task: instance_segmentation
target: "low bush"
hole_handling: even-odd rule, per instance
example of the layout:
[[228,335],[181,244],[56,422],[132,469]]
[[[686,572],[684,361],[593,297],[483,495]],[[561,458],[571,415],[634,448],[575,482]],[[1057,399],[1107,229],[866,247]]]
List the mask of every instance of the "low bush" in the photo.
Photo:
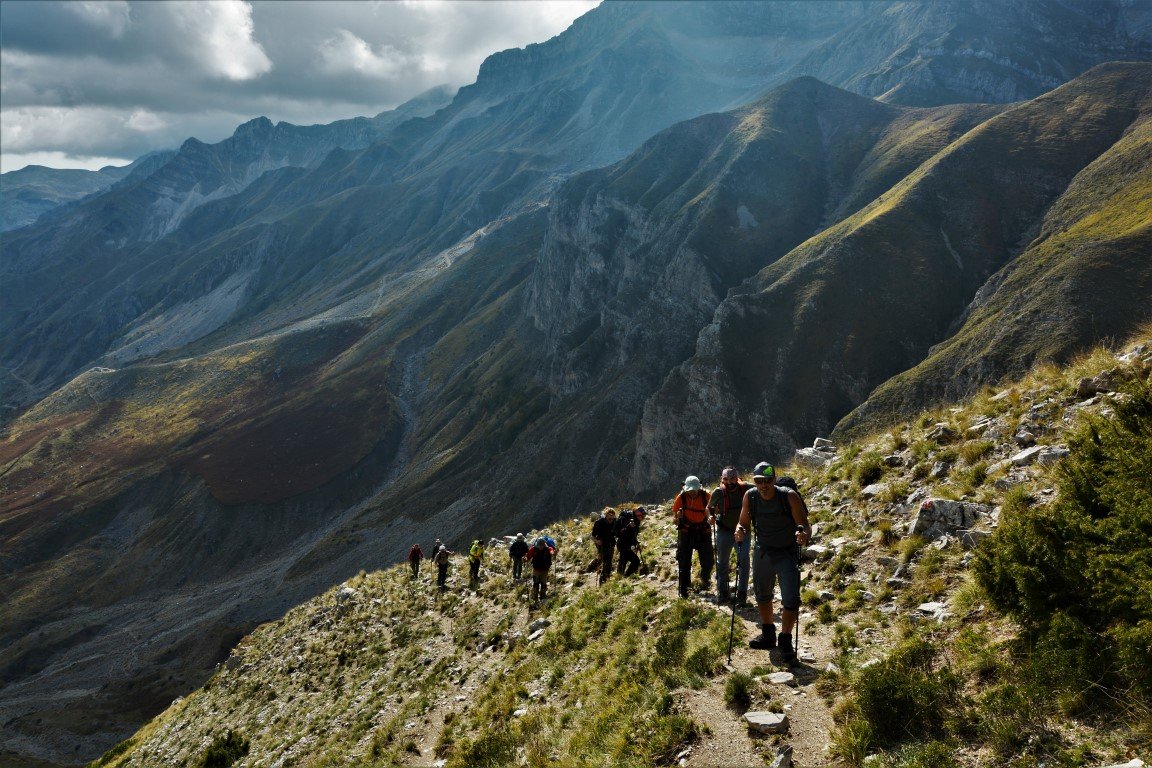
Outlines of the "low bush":
[[751,706],[753,689],[755,684],[753,678],[749,675],[738,671],[728,676],[725,686],[724,697],[726,704],[737,712],[741,714]]
[[194,764],[195,768],[230,768],[233,764],[247,755],[250,748],[249,740],[242,735],[230,730],[224,734],[216,736],[199,760]]

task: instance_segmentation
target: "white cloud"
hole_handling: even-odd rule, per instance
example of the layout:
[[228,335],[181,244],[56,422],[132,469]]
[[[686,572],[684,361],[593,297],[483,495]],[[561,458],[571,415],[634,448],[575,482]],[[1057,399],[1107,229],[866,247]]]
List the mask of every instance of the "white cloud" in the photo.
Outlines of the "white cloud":
[[175,20],[179,29],[188,36],[189,44],[206,72],[235,81],[251,80],[272,70],[272,63],[259,43],[253,39],[254,29],[251,6],[241,0],[216,0],[212,2],[198,2],[190,0],[180,0],[162,4]]
[[164,129],[168,126],[167,122],[151,111],[144,109],[137,109],[131,115],[125,123],[125,127],[136,131],[147,132],[153,132]]
[[366,41],[346,30],[340,29],[336,35],[320,44],[318,52],[322,68],[329,74],[346,74],[357,73],[381,79],[386,79],[394,77],[406,68],[412,66],[413,61],[391,45],[381,45],[375,51]]

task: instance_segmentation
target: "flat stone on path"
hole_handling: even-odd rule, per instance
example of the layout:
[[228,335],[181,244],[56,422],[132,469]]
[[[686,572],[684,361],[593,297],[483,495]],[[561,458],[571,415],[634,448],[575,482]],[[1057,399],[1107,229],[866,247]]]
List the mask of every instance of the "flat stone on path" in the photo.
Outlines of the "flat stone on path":
[[769,682],[773,684],[781,685],[796,686],[796,679],[794,674],[790,672],[781,671],[779,672],[770,673],[767,677]]
[[762,733],[771,734],[787,733],[789,729],[789,722],[786,714],[762,711],[746,712],[744,717],[749,727]]

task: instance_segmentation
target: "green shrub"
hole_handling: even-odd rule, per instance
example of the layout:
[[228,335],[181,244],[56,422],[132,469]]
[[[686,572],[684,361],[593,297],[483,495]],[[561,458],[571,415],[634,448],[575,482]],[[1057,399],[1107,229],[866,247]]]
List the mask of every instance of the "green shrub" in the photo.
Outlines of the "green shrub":
[[869,724],[875,744],[882,747],[894,746],[904,741],[928,739],[943,735],[953,707],[957,702],[958,680],[949,670],[932,671],[931,664],[936,649],[926,641],[914,638],[907,641],[882,662],[861,670],[853,687],[856,705],[862,719]]
[[753,678],[749,675],[738,672],[729,675],[725,685],[724,698],[728,706],[741,714],[751,706],[752,699],[751,692],[754,686]]
[[852,470],[852,477],[860,488],[876,482],[883,476],[885,469],[882,456],[874,451],[868,451],[859,456]]
[[483,731],[474,739],[465,739],[454,747],[448,766],[464,766],[480,768],[501,768],[515,761],[516,742],[512,733],[507,727],[494,722],[491,727]]
[[1152,387],[1140,381],[1129,383],[1113,417],[1088,420],[1068,442],[1071,453],[1057,468],[1059,492],[1056,504],[1031,508],[1023,495],[1008,496],[1001,524],[987,546],[977,551],[975,575],[995,606],[1018,619],[1027,629],[1027,640],[1038,663],[1030,666],[1051,672],[1039,682],[1062,694],[1061,707],[1079,709],[1087,695],[1106,705],[1121,692],[1133,691],[1146,707],[1152,698],[1152,665],[1147,664],[1152,629],[1152,507]]
[[195,764],[195,768],[230,768],[234,763],[247,755],[250,748],[249,740],[236,732],[229,730],[223,735],[217,735],[204,753]]
[[884,763],[891,768],[956,768],[960,765],[956,758],[956,748],[947,743],[939,741],[931,741],[923,743],[908,745],[900,749]]
[[974,440],[963,444],[957,450],[958,455],[968,464],[974,464],[982,459],[990,453],[995,445],[994,441],[988,440]]

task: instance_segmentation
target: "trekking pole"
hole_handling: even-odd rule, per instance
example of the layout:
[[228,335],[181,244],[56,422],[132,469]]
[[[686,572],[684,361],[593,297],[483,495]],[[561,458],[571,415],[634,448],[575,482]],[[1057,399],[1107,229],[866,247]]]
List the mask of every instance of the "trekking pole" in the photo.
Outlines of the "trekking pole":
[[[729,667],[731,667],[731,663],[734,635],[734,627],[736,612],[736,600],[731,600],[731,607],[730,632],[728,645],[727,662]],[[739,565],[737,565],[737,597],[740,593],[740,589],[744,586],[741,582],[741,577]],[[737,564],[739,564],[741,548],[744,546],[744,542],[736,543],[737,551]]]

